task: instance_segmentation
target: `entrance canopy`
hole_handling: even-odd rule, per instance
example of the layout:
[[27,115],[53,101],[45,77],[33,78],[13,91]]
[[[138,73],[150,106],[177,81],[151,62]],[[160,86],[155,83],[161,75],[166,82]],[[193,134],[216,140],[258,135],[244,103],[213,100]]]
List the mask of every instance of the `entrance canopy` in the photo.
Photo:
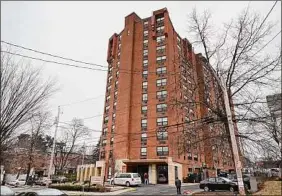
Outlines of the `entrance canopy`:
[[167,164],[167,159],[136,159],[134,160],[123,160],[123,163],[127,165],[144,164]]

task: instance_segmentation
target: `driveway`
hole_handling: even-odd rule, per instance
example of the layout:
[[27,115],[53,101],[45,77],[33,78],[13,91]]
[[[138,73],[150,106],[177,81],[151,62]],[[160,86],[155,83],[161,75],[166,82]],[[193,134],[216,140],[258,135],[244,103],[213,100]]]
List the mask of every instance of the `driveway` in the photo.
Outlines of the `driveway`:
[[[119,195],[176,195],[176,189],[174,186],[164,185],[159,185],[161,184],[155,185],[142,185],[138,187],[137,186],[135,191],[126,192]],[[182,186],[181,190],[182,194],[184,191],[194,192],[198,192],[203,190],[199,189],[199,185],[197,184],[193,184],[191,185]]]

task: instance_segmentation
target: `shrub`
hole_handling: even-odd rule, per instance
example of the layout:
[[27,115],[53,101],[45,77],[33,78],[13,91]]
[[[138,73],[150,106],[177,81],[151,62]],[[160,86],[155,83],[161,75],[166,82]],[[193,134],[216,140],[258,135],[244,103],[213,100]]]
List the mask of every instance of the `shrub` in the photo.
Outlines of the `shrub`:
[[[83,190],[83,186],[81,185],[53,185],[49,186],[49,188],[53,188],[61,190],[70,191],[81,191]],[[90,186],[84,186],[84,191],[87,192],[108,192],[111,190],[109,189],[108,189],[102,186],[98,186],[92,187],[94,186],[88,187]]]

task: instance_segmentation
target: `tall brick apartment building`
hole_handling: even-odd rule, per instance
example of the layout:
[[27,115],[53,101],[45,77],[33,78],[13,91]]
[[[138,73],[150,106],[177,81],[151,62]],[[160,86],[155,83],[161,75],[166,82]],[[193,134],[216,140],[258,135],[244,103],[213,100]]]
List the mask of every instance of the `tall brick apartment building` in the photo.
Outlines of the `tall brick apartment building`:
[[223,100],[220,96],[220,89],[216,82],[212,68],[205,61],[201,54],[195,54],[191,45],[187,39],[182,39],[175,30],[171,22],[167,9],[162,9],[153,12],[152,16],[144,19],[133,13],[125,17],[125,27],[119,34],[115,34],[109,39],[107,60],[109,65],[106,92],[104,117],[103,122],[103,131],[101,137],[100,160],[105,160],[105,173],[108,178],[115,172],[137,172],[143,175],[146,171],[149,176],[149,182],[154,184],[166,181],[166,183],[173,184],[176,176],[181,179],[187,176],[188,172],[201,172],[204,165],[209,172],[217,169],[226,170],[233,169],[233,163],[228,141],[218,144],[216,139],[198,140],[202,138],[217,133],[222,133],[226,130],[223,125],[217,124],[213,126],[199,122],[199,119],[205,119],[207,115],[212,113],[211,109],[203,104],[195,104],[202,102],[207,102],[211,105],[224,109]]

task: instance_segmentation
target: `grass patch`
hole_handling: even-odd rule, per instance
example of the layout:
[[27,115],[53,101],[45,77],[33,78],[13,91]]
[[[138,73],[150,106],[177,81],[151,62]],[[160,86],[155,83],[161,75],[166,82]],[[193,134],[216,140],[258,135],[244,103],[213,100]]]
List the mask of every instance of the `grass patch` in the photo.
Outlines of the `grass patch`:
[[282,195],[281,190],[282,186],[281,188],[281,181],[266,181],[258,188],[261,188],[261,190],[255,193],[252,194],[254,195]]

